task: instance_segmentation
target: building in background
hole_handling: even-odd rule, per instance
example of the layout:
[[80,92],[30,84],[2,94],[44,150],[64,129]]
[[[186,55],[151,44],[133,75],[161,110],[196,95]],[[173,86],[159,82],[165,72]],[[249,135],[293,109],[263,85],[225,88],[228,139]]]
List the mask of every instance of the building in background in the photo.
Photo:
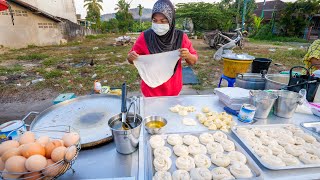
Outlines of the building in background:
[[257,7],[254,12],[255,15],[259,17],[261,17],[263,14],[263,22],[270,22],[272,19],[272,15],[274,12],[275,18],[276,19],[278,19],[280,14],[278,12],[285,8],[286,6],[285,2],[284,2],[280,0],[275,0],[273,1],[267,1],[264,3],[265,2],[260,2],[256,3]]

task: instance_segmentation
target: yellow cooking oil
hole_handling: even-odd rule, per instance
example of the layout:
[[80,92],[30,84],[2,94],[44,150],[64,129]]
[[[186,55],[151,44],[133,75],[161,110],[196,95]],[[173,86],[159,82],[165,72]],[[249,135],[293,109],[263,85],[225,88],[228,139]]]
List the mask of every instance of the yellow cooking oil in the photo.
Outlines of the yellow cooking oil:
[[152,129],[159,128],[161,128],[165,126],[165,123],[161,121],[151,121],[147,123],[146,122],[145,126]]

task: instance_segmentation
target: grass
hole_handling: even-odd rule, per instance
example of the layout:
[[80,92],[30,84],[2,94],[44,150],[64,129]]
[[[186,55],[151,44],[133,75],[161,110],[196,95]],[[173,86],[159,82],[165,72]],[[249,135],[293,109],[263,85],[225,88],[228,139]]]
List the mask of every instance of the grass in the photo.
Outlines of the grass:
[[261,41],[261,40],[265,41],[278,42],[280,45],[281,43],[282,42],[295,42],[304,43],[308,43],[308,41],[304,39],[296,37],[290,37],[274,36],[268,36],[264,37],[257,37],[249,38],[257,41]]
[[49,56],[45,54],[32,53],[32,54],[25,55],[19,56],[16,58],[19,60],[42,60],[48,58]]
[[88,39],[92,39],[91,40],[95,39],[99,39],[107,37],[107,35],[105,34],[98,34],[96,35],[88,35],[84,38]]
[[20,65],[15,65],[11,67],[4,67],[0,66],[0,76],[6,76],[22,72],[23,71],[23,67]]
[[58,64],[61,60],[61,58],[57,57],[51,57],[49,58],[48,58],[42,62],[43,65],[47,67],[52,66],[54,66]]

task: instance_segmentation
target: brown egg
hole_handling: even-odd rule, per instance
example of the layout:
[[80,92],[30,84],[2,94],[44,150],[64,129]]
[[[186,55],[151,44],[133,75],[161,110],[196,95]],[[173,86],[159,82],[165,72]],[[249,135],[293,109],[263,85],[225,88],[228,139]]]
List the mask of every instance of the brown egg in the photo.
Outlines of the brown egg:
[[3,171],[5,168],[5,164],[0,157],[0,171]]
[[19,142],[21,144],[26,144],[35,142],[35,137],[34,133],[30,131],[27,131],[20,137]]
[[18,175],[8,174],[9,172],[5,169],[4,169],[2,174],[2,178],[5,179],[17,179],[22,175]]
[[7,160],[5,164],[5,168],[8,172],[15,173],[20,173],[27,172],[27,169],[25,167],[26,158],[22,156],[13,156],[11,157]]
[[37,180],[41,179],[42,175],[41,173],[37,172],[33,172],[31,173],[25,174],[22,179],[27,180]]
[[30,157],[26,160],[25,166],[27,170],[31,172],[38,171],[39,171],[45,168],[47,164],[47,161],[45,157],[41,155],[34,155]]
[[56,148],[62,146],[63,146],[60,140],[52,140],[52,141],[46,144],[45,149],[45,157],[48,159],[52,158],[51,157],[52,151]]
[[76,156],[77,150],[76,146],[72,146],[68,148],[67,149],[65,157],[67,161],[70,161]]
[[63,163],[55,164],[55,162],[50,159],[47,159],[47,164],[46,168],[41,172],[46,176],[49,177],[53,177],[57,176],[60,172],[62,167],[63,167]]
[[8,140],[10,141],[6,141],[0,144],[0,156],[8,150],[12,148],[18,148],[20,144],[19,143],[18,141],[12,140]]
[[39,137],[36,141],[38,143],[42,145],[43,146],[45,146],[50,140],[51,139],[47,136],[41,136],[43,137]]
[[57,162],[64,159],[64,158],[67,148],[63,146],[61,146],[56,148],[52,151],[51,158],[54,162]]
[[63,138],[62,139],[64,142],[65,147],[69,147],[78,143],[80,138],[79,134],[74,132],[70,133],[68,133],[64,134]]
[[30,144],[25,144],[20,150],[21,154],[25,157],[28,158],[33,155],[40,155],[45,156],[45,148],[41,145],[38,143],[28,143]]
[[5,163],[7,159],[8,159],[13,156],[19,156],[21,155],[20,150],[19,148],[14,148],[7,150],[1,157],[2,161]]

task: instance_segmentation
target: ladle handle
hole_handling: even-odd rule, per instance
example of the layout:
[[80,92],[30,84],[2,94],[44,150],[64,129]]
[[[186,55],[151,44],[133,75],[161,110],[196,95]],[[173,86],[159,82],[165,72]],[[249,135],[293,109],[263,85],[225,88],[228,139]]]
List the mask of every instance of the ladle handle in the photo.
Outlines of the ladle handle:
[[127,111],[127,100],[126,102],[127,96],[126,83],[123,83],[122,86],[122,97],[121,101],[122,99],[121,110],[122,113],[126,113]]

